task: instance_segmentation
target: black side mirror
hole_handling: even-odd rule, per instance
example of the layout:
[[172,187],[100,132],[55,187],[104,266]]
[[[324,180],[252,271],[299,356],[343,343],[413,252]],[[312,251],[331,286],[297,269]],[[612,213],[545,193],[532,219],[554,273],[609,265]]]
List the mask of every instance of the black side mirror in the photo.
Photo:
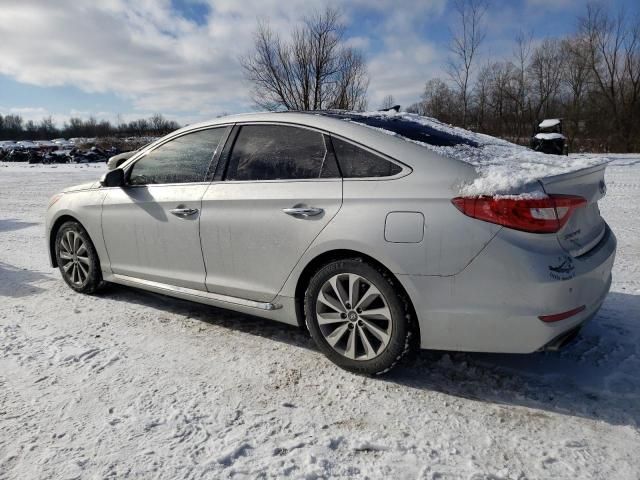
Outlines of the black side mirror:
[[117,168],[104,174],[100,181],[100,184],[105,187],[123,187],[125,184],[125,176],[124,172],[121,168]]

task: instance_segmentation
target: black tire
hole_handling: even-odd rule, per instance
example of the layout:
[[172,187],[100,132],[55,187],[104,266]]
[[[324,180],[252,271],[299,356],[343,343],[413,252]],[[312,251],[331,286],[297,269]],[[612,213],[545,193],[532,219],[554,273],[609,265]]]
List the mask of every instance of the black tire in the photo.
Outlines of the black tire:
[[[414,347],[412,321],[409,305],[389,275],[363,260],[355,258],[334,261],[319,269],[312,277],[305,293],[304,304],[306,326],[320,351],[324,354],[334,363],[344,369],[356,373],[370,375],[379,375],[387,372],[397,365]],[[321,289],[332,277],[344,274],[354,274],[361,277],[378,289],[383,296],[391,315],[392,328],[389,341],[385,348],[378,352],[376,357],[371,359],[348,358],[332,347],[326,339],[318,322],[316,306]],[[358,340],[360,346],[364,346],[362,340]]]
[[[103,284],[100,266],[99,259],[94,246],[87,232],[78,222],[72,221],[67,221],[57,231],[55,239],[55,252],[57,264],[64,280],[73,290],[80,293],[91,294],[98,290]],[[77,235],[82,243],[86,247],[78,255],[74,255],[74,260],[68,260],[68,237]],[[70,273],[74,270],[82,272],[74,276]],[[69,262],[76,263],[76,266],[69,267]],[[87,263],[81,262],[79,257],[87,261]],[[85,277],[80,282],[81,274]],[[86,275],[82,274],[86,271]]]

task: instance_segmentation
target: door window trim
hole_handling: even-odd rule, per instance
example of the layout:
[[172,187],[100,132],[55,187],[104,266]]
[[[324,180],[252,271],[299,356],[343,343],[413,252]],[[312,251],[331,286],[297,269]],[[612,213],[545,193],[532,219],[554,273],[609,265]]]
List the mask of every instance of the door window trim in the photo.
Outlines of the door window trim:
[[[125,175],[125,188],[144,188],[160,186],[199,185],[209,185],[213,180],[212,166],[219,163],[222,151],[226,145],[228,139],[233,128],[234,124],[221,124],[223,125],[208,126],[197,128],[179,133],[166,138],[160,139],[152,144],[132,158],[124,167]],[[142,185],[130,185],[129,180],[132,170],[135,164],[157,149],[172,141],[187,135],[207,130],[219,129],[217,128],[225,129],[221,138],[215,150],[210,159],[204,179],[198,182],[179,182]]]
[[[389,156],[357,142],[353,140],[319,128],[291,122],[275,121],[246,121],[234,123],[232,131],[228,137],[223,148],[223,152],[219,160],[213,181],[220,181],[238,183],[258,183],[267,182],[272,183],[295,182],[324,181],[333,181],[337,180],[350,181],[377,181],[394,180],[408,175],[413,171],[409,166]],[[291,126],[308,130],[319,133],[323,135],[327,152],[332,154],[338,165],[338,170],[341,177],[329,178],[293,179],[258,180],[231,180],[227,179],[227,173],[231,155],[242,126],[261,125]],[[394,164],[400,167],[401,171],[393,176],[377,177],[344,177],[331,140],[334,137],[353,145]]]
[[[339,181],[343,180],[341,171],[333,150],[333,146],[328,138],[328,135],[319,129],[289,122],[278,122],[266,121],[262,122],[250,121],[235,124],[233,128],[233,132],[229,137],[227,145],[225,144],[223,156],[219,163],[220,168],[216,172],[215,180],[233,183],[272,183],[295,182],[326,181]],[[281,179],[241,180],[232,180],[227,178],[228,170],[231,160],[231,156],[240,132],[244,126],[283,126],[304,129],[321,135],[326,150],[325,159],[326,161],[326,154],[331,154],[338,167],[338,172],[340,176],[336,177],[301,178]]]
[[401,168],[400,172],[393,175],[385,176],[353,177],[345,177],[340,169],[342,177],[344,181],[379,181],[394,180],[408,175],[413,172],[412,168],[394,158],[388,156],[369,147],[359,143],[351,139],[335,134],[330,134],[331,143],[338,166],[341,170],[340,162],[333,145],[333,138],[335,138],[363,150],[368,153],[377,157],[384,161],[389,162]]

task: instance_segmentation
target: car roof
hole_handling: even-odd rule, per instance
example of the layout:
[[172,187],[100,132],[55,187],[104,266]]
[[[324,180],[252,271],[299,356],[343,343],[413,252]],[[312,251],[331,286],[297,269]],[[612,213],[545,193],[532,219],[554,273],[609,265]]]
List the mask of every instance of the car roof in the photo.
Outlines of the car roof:
[[319,110],[317,111],[290,111],[250,113],[231,115],[189,126],[188,129],[230,123],[261,122],[289,122],[324,129],[328,131],[342,131],[345,127],[345,123],[354,123],[387,131],[407,139],[435,146],[452,146],[456,145],[479,146],[474,141],[459,135],[452,134],[444,130],[399,117],[390,117],[381,112],[376,116],[376,112],[364,114],[359,112],[340,110]]
[[[289,124],[317,129],[326,133],[352,141],[407,164],[411,167],[418,166],[424,162],[425,156],[445,164],[460,163],[456,160],[449,158],[427,149],[423,146],[377,127],[347,118],[351,112],[342,112],[338,114],[334,111],[311,111],[307,112],[285,111],[283,112],[266,112],[235,114],[186,126],[175,132],[172,136],[203,128],[227,125],[253,123],[274,123]],[[351,114],[357,115],[356,111]]]
[[363,113],[338,110],[327,110],[318,112],[317,114],[346,121],[359,123],[363,125],[388,131],[401,136],[406,139],[438,147],[442,146],[449,147],[459,145],[463,145],[477,147],[478,143],[466,137],[449,132],[434,125],[429,125],[415,121],[410,118],[387,114],[386,111]]
[[349,141],[401,163],[411,168],[412,173],[402,178],[414,185],[417,190],[422,190],[427,182],[434,183],[441,186],[445,195],[453,194],[460,182],[471,181],[477,177],[476,169],[471,165],[427,148],[425,146],[380,129],[317,112],[296,112],[286,111],[236,114],[188,125],[142,148],[125,163],[125,167],[159,145],[176,137],[193,131],[220,126],[232,126],[236,124],[252,124],[269,123],[286,124],[311,128]]

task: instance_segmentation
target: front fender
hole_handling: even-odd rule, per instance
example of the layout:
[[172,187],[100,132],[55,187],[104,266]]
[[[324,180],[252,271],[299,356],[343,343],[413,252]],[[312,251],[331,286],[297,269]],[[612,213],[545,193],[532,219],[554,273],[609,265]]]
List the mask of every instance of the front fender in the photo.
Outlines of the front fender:
[[66,193],[46,211],[46,234],[47,248],[50,266],[57,267],[54,250],[54,240],[58,229],[65,221],[74,220],[81,224],[88,234],[97,252],[103,272],[111,273],[110,264],[102,233],[101,218],[102,204],[107,194],[105,190],[98,189]]

